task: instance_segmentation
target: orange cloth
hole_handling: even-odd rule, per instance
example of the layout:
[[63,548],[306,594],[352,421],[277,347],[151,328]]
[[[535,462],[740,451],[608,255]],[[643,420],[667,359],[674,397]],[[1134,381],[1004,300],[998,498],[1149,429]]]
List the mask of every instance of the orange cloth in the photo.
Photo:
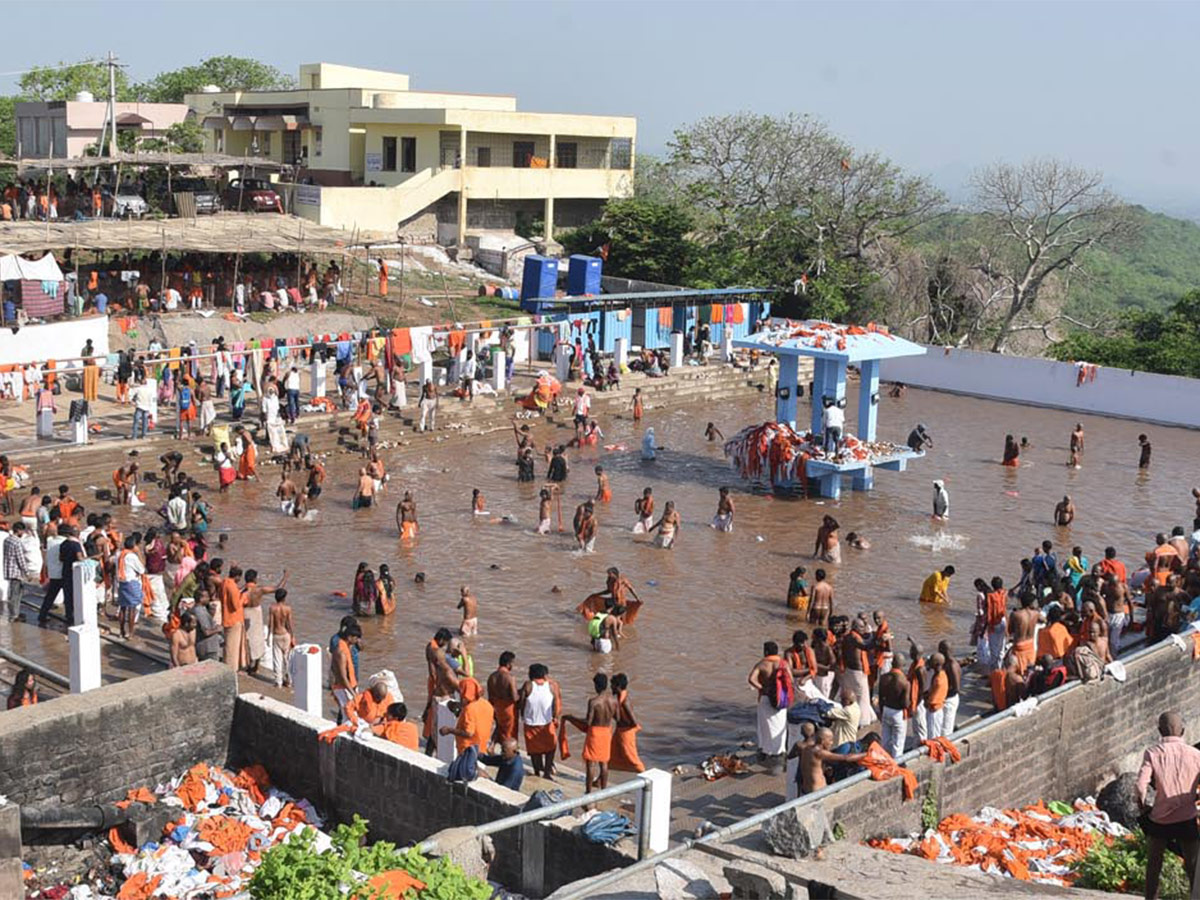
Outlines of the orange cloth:
[[1192,652],[1192,659],[1195,660],[1200,659],[1200,633],[1193,632],[1191,636],[1193,645]]
[[244,622],[243,602],[242,594],[233,578],[225,577],[221,583],[219,590],[222,607],[222,627],[226,628]]
[[500,741],[507,738],[517,739],[517,721],[515,703],[510,700],[498,700],[493,703],[495,722],[495,740]]
[[1057,622],[1052,625],[1042,628],[1038,633],[1036,653],[1038,657],[1049,655],[1057,660],[1063,658],[1071,646],[1071,637],[1067,628],[1061,622]]
[[251,440],[247,439],[244,443],[244,450],[239,460],[238,467],[238,478],[245,480],[256,475],[256,469],[257,451],[255,445]]
[[986,625],[990,629],[1004,621],[1007,609],[1007,592],[1003,590],[990,592],[986,596]]
[[427,884],[414,878],[406,871],[402,869],[396,869],[379,873],[368,880],[367,885],[367,894],[385,900],[400,900],[409,895],[409,891],[418,892],[423,891]]
[[583,752],[583,760],[593,762],[608,763],[612,755],[613,730],[611,725],[600,726],[593,725],[588,727]]
[[480,753],[485,753],[494,727],[494,710],[491,703],[485,699],[480,698],[469,702],[463,709],[456,724],[458,728],[471,731],[473,737],[456,736],[456,752],[461,753],[469,746],[476,745]]
[[949,738],[943,736],[936,739],[921,741],[922,745],[928,748],[931,760],[935,762],[943,762],[948,756],[953,763],[961,762],[961,753]]
[[524,725],[524,733],[527,752],[531,754],[546,754],[554,752],[556,745],[556,733],[557,729],[554,722],[544,725]]
[[997,710],[1003,710],[1007,707],[1006,680],[1006,672],[1002,669],[995,669],[990,672],[989,679],[993,702]]
[[936,712],[942,708],[948,695],[948,677],[945,671],[940,671],[933,678],[930,685],[930,690],[926,702],[926,708],[931,712]]
[[210,817],[199,821],[197,832],[199,839],[213,845],[217,855],[244,851],[253,832],[249,826],[238,820],[223,815]]
[[141,788],[129,790],[126,795],[125,800],[116,803],[117,808],[122,809],[128,808],[132,803],[137,802],[147,804],[153,804],[157,802],[157,797],[148,788],[142,787]]
[[347,734],[351,733],[355,730],[355,726],[348,722],[327,730],[318,733],[317,737],[319,741],[326,743],[333,743],[336,738],[343,734]]
[[564,727],[558,737],[558,749],[561,760],[566,760],[571,757],[567,732]]
[[124,882],[117,896],[117,900],[150,900],[153,896],[162,880],[162,875],[150,876],[143,872],[137,872]]
[[265,793],[271,786],[270,776],[261,764],[256,763],[242,769],[234,779],[234,783],[250,793],[260,805],[265,801]]
[[1018,673],[1023,676],[1029,668],[1035,664],[1036,660],[1034,641],[1030,638],[1022,641],[1014,642],[1012,649],[1012,655],[1018,666]]
[[377,735],[414,751],[419,750],[419,734],[416,724],[409,722],[392,720],[374,728],[373,732]]
[[383,718],[389,706],[395,701],[390,693],[386,693],[383,701],[376,702],[370,691],[366,691],[357,696],[348,707],[352,716],[363,719],[369,723],[373,723]]
[[915,715],[921,699],[922,687],[922,674],[924,667],[924,659],[919,659],[910,666],[908,674],[909,690],[909,705],[906,713],[908,717]]
[[206,764],[200,763],[190,769],[175,792],[176,796],[181,800],[186,808],[192,811],[197,811],[200,803],[204,801],[206,794],[205,781],[208,775],[208,768]]
[[641,726],[624,726],[618,725],[616,729],[609,762],[610,768],[615,771],[623,771],[639,773],[645,771],[645,765],[640,759],[637,746],[637,732],[641,730]]
[[136,852],[137,848],[132,846],[123,839],[120,834],[119,827],[115,826],[109,829],[108,839],[115,853],[122,854],[131,854]]
[[414,539],[417,533],[417,523],[411,521],[407,521],[403,523],[401,530],[401,539],[410,540]]
[[411,334],[409,328],[396,328],[392,330],[390,338],[390,346],[393,356],[396,357],[412,353],[412,345]]
[[898,776],[903,779],[903,801],[911,800],[915,795],[918,784],[918,780],[915,774],[907,768],[899,766],[894,759],[879,743],[875,742],[870,745],[861,764],[865,768],[871,773],[872,780],[880,781],[889,780]]

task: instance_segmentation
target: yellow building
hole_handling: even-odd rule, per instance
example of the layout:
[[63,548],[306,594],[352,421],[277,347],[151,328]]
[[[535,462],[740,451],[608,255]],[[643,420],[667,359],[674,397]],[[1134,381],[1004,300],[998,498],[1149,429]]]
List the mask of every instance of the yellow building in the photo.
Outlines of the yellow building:
[[328,226],[432,236],[444,243],[464,244],[468,232],[514,229],[520,219],[545,221],[548,238],[555,228],[573,227],[593,220],[606,200],[631,194],[636,120],[631,117],[518,112],[515,97],[410,90],[408,75],[324,63],[301,65],[298,89],[282,91],[210,92],[188,95],[185,102],[206,130],[207,149],[235,156],[266,158],[298,167],[293,197],[285,197],[295,214]]

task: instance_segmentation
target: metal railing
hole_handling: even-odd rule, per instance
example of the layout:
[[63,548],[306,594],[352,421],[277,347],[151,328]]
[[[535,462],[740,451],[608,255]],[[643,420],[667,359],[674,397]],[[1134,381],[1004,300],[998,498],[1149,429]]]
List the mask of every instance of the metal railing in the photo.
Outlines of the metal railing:
[[[640,805],[638,827],[638,860],[646,859],[650,830],[649,820],[651,808],[648,793],[652,783],[638,776],[628,781],[576,797],[567,799],[542,807],[480,825],[475,826],[472,833],[473,837],[482,837],[546,819],[555,818],[583,806],[635,792],[639,794]],[[437,842],[431,839],[421,843],[417,848],[424,854],[428,855],[437,849]]]

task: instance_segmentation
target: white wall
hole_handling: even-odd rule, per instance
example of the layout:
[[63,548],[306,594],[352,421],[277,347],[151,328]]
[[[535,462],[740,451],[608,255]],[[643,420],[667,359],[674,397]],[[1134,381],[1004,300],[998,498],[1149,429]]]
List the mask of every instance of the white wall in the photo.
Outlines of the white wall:
[[92,339],[96,355],[107,355],[109,351],[108,316],[91,316],[45,324],[22,326],[15,335],[9,327],[0,328],[0,364],[19,364],[78,357],[88,338]]
[[1077,385],[1078,370],[1074,363],[930,346],[926,355],[882,361],[882,378],[915,386],[1026,404],[1149,421],[1162,424],[1200,428],[1200,380],[1097,366],[1096,378]]

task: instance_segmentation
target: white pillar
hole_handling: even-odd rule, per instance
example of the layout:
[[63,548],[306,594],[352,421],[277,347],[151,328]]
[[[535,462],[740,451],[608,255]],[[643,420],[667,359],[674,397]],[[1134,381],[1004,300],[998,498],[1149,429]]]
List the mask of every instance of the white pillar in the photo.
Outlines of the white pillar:
[[100,638],[96,625],[77,625],[69,629],[70,672],[69,677],[71,693],[81,693],[99,688],[101,683]]
[[88,440],[88,416],[83,416],[71,423],[71,434],[73,443],[79,445],[86,444]]
[[[671,827],[671,809],[672,777],[670,773],[659,769],[649,769],[636,776],[648,785],[648,790],[640,791],[636,794],[635,819],[641,828],[647,828],[649,833],[648,848],[651,853],[664,852],[668,847]],[[642,805],[648,802],[650,807],[647,811]]]
[[628,341],[625,337],[615,338],[614,345],[614,361],[620,373],[627,364],[628,356]]
[[721,355],[723,361],[729,363],[733,358],[733,342],[732,325],[726,324],[722,330]]
[[669,367],[675,368],[683,365],[683,338],[684,336],[682,332],[672,332],[670,336]]
[[46,439],[53,438],[53,430],[54,414],[52,410],[48,409],[44,409],[38,412],[37,419],[37,427],[36,434],[39,439]]
[[314,360],[311,364],[310,371],[310,387],[311,397],[314,399],[326,396],[327,386],[327,373],[326,364],[318,360]]
[[301,644],[294,649],[291,656],[293,695],[293,705],[311,715],[323,718],[322,691],[322,660],[323,654],[320,646],[315,644]]
[[496,346],[492,348],[491,356],[492,358],[492,386],[498,394],[503,392],[506,387],[506,374],[507,360],[504,352],[500,347]]
[[81,562],[73,563],[71,575],[73,582],[73,596],[74,600],[73,619],[77,625],[86,626],[94,629],[98,629],[98,616],[97,611],[100,604],[100,588],[90,576],[91,567],[87,564]]

